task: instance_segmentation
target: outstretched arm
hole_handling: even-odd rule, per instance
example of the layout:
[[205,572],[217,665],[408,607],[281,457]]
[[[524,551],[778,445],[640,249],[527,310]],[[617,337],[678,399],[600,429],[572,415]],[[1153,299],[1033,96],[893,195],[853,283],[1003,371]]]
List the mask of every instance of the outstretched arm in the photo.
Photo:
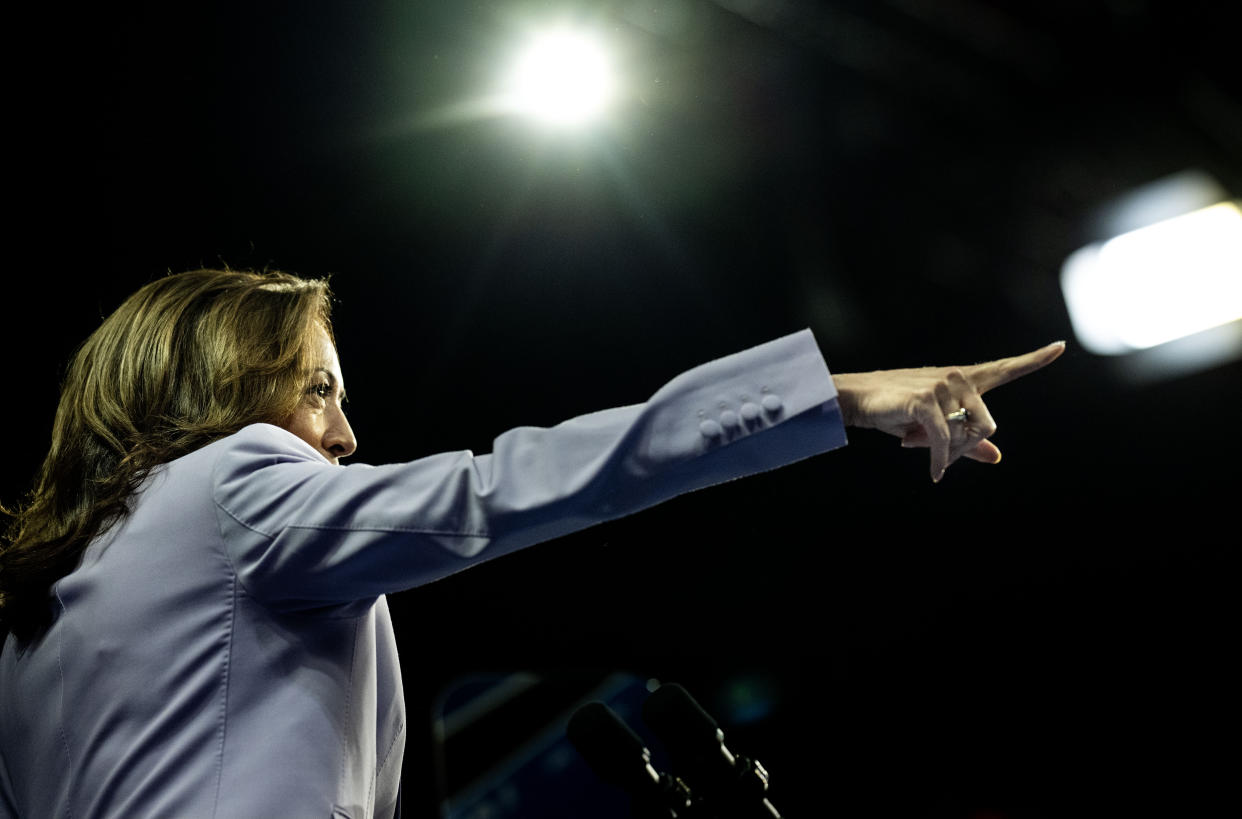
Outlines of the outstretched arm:
[[[939,482],[948,466],[962,456],[991,464],[1000,461],[1001,451],[987,439],[996,431],[996,425],[981,396],[989,390],[1040,369],[1054,361],[1065,349],[1065,342],[1056,342],[1029,353],[986,363],[957,367],[931,367],[833,375],[843,419],[847,426],[878,429],[901,438],[903,447],[929,447],[931,480]],[[965,421],[952,421],[947,417],[961,409],[967,410]]]

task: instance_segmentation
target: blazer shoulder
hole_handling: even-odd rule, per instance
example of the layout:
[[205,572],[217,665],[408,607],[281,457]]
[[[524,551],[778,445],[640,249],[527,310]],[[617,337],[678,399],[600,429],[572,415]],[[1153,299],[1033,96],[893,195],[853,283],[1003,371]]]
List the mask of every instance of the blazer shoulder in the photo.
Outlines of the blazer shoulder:
[[268,423],[253,423],[233,434],[214,442],[204,449],[213,449],[214,461],[226,456],[258,457],[271,456],[282,459],[328,463],[326,459],[316,450],[296,435],[281,427]]

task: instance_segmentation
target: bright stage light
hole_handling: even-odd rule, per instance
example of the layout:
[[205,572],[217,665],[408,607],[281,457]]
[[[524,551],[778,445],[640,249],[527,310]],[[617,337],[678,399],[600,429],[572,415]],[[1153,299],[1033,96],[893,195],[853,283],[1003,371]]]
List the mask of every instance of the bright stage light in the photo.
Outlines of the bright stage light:
[[562,27],[534,37],[516,59],[510,75],[506,97],[512,110],[552,125],[575,126],[594,120],[606,110],[615,93],[616,83],[609,54],[601,42],[588,33]]
[[1149,348],[1242,319],[1242,211],[1236,203],[1223,202],[1122,234],[1106,242],[1089,245],[1072,254],[1062,267],[1061,284],[1076,336],[1087,349],[1102,355],[1119,355]]

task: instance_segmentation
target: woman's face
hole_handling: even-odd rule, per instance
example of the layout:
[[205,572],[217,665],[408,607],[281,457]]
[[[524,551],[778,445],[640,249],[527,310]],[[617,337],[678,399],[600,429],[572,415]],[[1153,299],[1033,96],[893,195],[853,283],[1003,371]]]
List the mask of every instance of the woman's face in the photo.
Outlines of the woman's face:
[[316,449],[334,464],[339,464],[339,459],[350,455],[356,450],[356,441],[342,407],[345,396],[343,380],[336,350],[324,328],[318,328],[318,359],[313,368],[298,408],[283,426]]

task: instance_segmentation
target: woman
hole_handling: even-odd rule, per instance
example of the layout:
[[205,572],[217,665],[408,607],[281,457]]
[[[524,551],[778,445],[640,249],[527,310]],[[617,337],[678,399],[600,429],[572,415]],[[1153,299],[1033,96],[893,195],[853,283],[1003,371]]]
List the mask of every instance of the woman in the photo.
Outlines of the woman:
[[388,817],[396,814],[406,722],[395,642],[384,594],[417,586],[487,559],[646,507],[689,490],[775,467],[845,444],[845,424],[881,428],[931,452],[933,480],[958,457],[999,461],[981,392],[1050,363],[1064,345],[985,365],[831,376],[808,330],[702,366],[675,378],[645,403],[582,416],[550,429],[520,428],[498,437],[492,454],[444,453],[404,464],[340,467],[357,446],[342,407],[346,388],[332,337],[328,285],[284,274],[202,270],[162,278],[138,290],[81,346],[65,379],[50,450],[28,504],[16,513],[0,553],[0,615],[7,635],[0,654],[0,816]]

